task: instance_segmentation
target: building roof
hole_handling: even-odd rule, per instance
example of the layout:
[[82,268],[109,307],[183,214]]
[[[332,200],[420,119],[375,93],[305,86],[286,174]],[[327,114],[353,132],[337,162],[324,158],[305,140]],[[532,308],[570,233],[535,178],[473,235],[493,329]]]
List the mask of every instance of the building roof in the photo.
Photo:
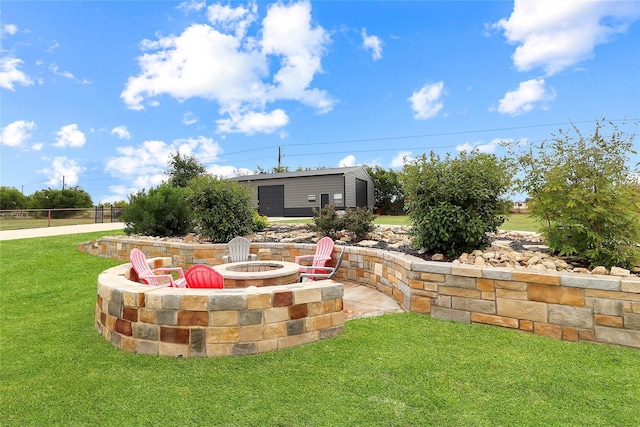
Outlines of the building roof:
[[250,181],[272,179],[278,179],[298,177],[320,176],[333,175],[343,175],[359,169],[365,170],[363,166],[356,166],[352,167],[346,167],[332,168],[309,170],[290,172],[257,174],[251,175],[238,176],[228,179],[238,181]]

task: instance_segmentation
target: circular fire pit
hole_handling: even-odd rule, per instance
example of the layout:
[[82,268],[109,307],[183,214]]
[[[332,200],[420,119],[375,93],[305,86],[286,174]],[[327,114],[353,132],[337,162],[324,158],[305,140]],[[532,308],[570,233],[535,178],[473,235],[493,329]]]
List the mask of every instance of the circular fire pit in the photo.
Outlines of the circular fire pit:
[[245,288],[251,286],[261,287],[296,283],[299,279],[299,265],[295,263],[280,261],[251,261],[247,262],[240,262],[217,265],[213,267],[216,270],[224,277],[224,284],[225,288]]

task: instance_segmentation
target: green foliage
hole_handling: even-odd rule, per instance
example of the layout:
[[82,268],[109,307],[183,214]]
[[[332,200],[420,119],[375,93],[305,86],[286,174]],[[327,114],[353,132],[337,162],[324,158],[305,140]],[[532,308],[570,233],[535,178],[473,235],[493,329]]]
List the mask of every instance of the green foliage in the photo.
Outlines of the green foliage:
[[206,171],[205,167],[193,156],[182,155],[178,152],[170,156],[169,165],[169,170],[165,173],[169,178],[169,184],[175,187],[179,187],[184,188],[188,187],[190,181],[195,178],[204,175]]
[[377,165],[373,167],[365,166],[366,170],[374,182],[375,206],[380,209],[380,214],[385,215],[396,215],[404,212],[404,194],[399,173],[392,169],[387,170]]
[[125,233],[129,235],[134,234],[154,236],[183,236],[192,230],[192,212],[186,201],[186,189],[172,186],[168,184],[164,184],[154,189],[150,189],[148,193],[143,190],[129,197],[129,205],[125,207],[121,219],[125,224]]
[[354,236],[356,240],[362,240],[368,233],[374,229],[373,221],[375,220],[375,216],[370,209],[361,208],[349,209],[342,213],[336,212],[334,204],[329,204],[319,210],[314,208],[313,213],[313,222],[307,225],[307,229],[335,239],[338,232],[345,230]]
[[353,234],[358,241],[364,239],[375,227],[373,223],[376,217],[372,210],[366,208],[358,207],[354,209],[347,209],[342,217],[344,229]]
[[[449,322],[413,313],[405,313],[356,319],[344,323],[345,333],[330,339],[256,355],[183,359],[145,355],[120,350],[97,332],[91,320],[96,304],[96,278],[101,272],[124,262],[90,255],[77,251],[78,242],[99,238],[105,232],[3,241],[0,274],[2,279],[0,337],[0,418],[6,427],[167,425],[278,426],[638,426],[640,399],[640,373],[637,348],[581,342],[573,343],[484,325]],[[173,396],[160,403],[157,396]]]
[[574,126],[572,131],[560,131],[552,140],[529,146],[528,151],[515,153],[515,146],[510,146],[511,151],[516,155],[525,175],[519,182],[520,188],[531,196],[531,215],[547,225],[541,230],[550,248],[560,255],[575,255],[587,261],[591,265],[630,267],[640,264],[640,214],[640,187],[637,172],[628,166],[629,156],[633,152],[633,142],[635,135],[628,135],[620,131],[614,123],[609,123],[612,129],[608,130],[605,120],[599,120],[591,135],[584,135]]
[[405,207],[411,220],[415,246],[425,248],[428,252],[441,253],[455,257],[461,254],[485,247],[491,242],[487,233],[494,233],[503,222],[511,203],[503,197],[510,189],[512,175],[508,160],[500,159],[493,155],[473,151],[472,153],[461,152],[454,159],[449,153],[444,160],[432,151],[429,156],[425,154],[406,164],[403,170],[402,179],[406,199]]
[[0,210],[6,210],[25,209],[27,206],[28,199],[17,189],[13,187],[4,186],[0,186]]
[[343,229],[344,223],[340,214],[335,209],[335,205],[329,204],[319,210],[315,208],[313,210],[313,223],[306,225],[309,230],[334,239],[337,233]]
[[237,236],[243,236],[252,232],[254,224],[254,218],[253,197],[250,189],[240,183],[208,176],[202,176],[190,182],[188,201],[194,212],[198,232],[206,236],[213,242],[227,242]]
[[[49,188],[45,190],[41,190],[34,193],[28,198],[28,207],[31,209],[60,209],[83,208],[88,208],[93,207],[93,202],[91,196],[85,191],[78,186],[76,186],[62,190],[53,189]],[[52,218],[63,218],[74,215],[73,211],[60,211],[56,212],[52,212]]]
[[256,211],[254,209],[253,214],[252,231],[255,232],[260,232],[264,230],[268,225],[268,217],[263,215],[261,215]]

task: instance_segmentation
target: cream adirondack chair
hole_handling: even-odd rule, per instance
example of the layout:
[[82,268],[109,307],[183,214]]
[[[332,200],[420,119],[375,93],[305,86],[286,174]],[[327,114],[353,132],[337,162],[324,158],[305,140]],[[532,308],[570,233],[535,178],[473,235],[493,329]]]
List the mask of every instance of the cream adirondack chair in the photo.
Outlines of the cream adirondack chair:
[[250,253],[250,241],[243,237],[238,236],[229,241],[228,246],[229,255],[222,256],[224,263],[240,262],[249,261],[254,261],[258,260],[257,255]]
[[[303,255],[294,257],[294,262],[300,265],[300,273],[323,273],[327,270],[323,268],[328,260],[330,260],[334,249],[334,243],[332,239],[328,237],[324,237],[319,240],[316,247],[316,251],[314,255]],[[309,263],[310,261],[310,265],[303,265],[302,262]]]
[[[130,254],[130,259],[132,267],[140,280],[150,285],[155,286],[186,287],[186,279],[183,269],[179,267],[161,268],[152,269],[149,265],[145,254],[137,248],[133,248]],[[177,272],[179,277],[178,279],[174,279],[171,273],[173,272]],[[166,273],[164,274],[155,274],[157,273]]]
[[315,280],[332,279],[337,272],[341,264],[343,258],[345,247],[341,246],[341,251],[337,259],[336,263],[334,267],[329,266],[325,266],[320,269],[312,269],[308,272],[300,272],[300,282],[303,282]]

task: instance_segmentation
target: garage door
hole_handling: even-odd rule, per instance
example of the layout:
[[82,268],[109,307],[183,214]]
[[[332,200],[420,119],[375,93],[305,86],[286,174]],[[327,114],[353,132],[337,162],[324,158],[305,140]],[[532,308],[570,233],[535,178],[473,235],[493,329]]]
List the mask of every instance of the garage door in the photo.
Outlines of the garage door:
[[362,180],[356,178],[356,207],[367,207],[368,203],[367,202],[367,194],[368,190],[367,181]]
[[284,217],[284,185],[277,185],[275,186],[262,186],[258,187],[258,208],[259,214],[268,216],[269,217]]

